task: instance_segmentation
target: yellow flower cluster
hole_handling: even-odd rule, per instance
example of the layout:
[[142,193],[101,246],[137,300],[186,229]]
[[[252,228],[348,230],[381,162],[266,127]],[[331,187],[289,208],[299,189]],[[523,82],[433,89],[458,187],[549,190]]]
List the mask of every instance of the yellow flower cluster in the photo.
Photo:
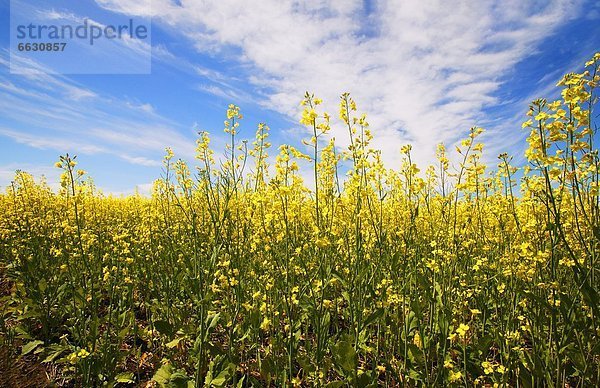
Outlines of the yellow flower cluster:
[[[0,340],[24,347],[22,340],[37,337],[35,353],[85,387],[153,375],[160,384],[264,386],[342,386],[543,385],[598,386],[600,243],[599,159],[596,145],[596,90],[599,79],[600,54],[596,54],[582,73],[566,75],[560,82],[561,99],[551,102],[541,99],[532,103],[524,127],[529,135],[525,166],[514,165],[509,154],[501,153],[494,171],[486,164],[481,128],[473,127],[461,143],[436,148],[437,162],[421,170],[414,162],[411,145],[402,146],[399,166],[384,166],[380,152],[371,147],[373,136],[365,114],[359,114],[356,102],[346,92],[340,97],[338,123],[333,123],[321,100],[308,92],[301,103],[301,122],[308,136],[298,148],[283,144],[271,165],[268,125],[259,123],[253,142],[237,139],[243,117],[237,105],[228,106],[224,128],[229,137],[223,160],[215,160],[207,131],[198,133],[195,167],[187,164],[167,148],[161,178],[154,183],[152,196],[103,196],[73,158],[65,154],[55,166],[63,171],[58,193],[23,171],[0,197],[0,276],[10,278],[11,292],[0,304],[9,324],[0,326]],[[333,124],[346,129],[349,147],[340,147],[330,135]],[[311,173],[311,184],[304,184],[305,166]]]

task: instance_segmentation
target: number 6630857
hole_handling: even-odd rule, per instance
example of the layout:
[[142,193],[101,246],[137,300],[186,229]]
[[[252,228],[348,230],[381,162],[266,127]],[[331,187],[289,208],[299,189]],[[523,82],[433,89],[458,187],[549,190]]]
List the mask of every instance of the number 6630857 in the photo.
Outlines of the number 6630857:
[[35,42],[33,43],[19,43],[17,47],[18,51],[27,51],[25,52],[32,51],[64,51],[67,43],[39,43]]

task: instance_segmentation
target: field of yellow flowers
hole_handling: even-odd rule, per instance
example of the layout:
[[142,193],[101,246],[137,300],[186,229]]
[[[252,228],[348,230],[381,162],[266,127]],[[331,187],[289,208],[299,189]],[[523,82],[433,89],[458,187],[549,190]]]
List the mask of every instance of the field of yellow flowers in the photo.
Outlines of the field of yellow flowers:
[[[238,141],[241,112],[233,105],[228,108],[224,131],[231,137],[224,160],[215,161],[207,133],[201,133],[197,145],[197,167],[192,169],[167,149],[162,177],[155,182],[152,196],[109,197],[99,194],[73,156],[62,156],[56,166],[63,170],[59,193],[21,171],[0,199],[0,386],[52,385],[59,386],[297,386],[524,386],[592,387],[600,384],[600,239],[599,152],[594,148],[596,88],[600,80],[600,52],[590,60],[582,74],[567,74],[559,83],[562,98],[556,101],[533,101],[522,130],[529,131],[527,165],[519,173],[508,155],[502,153],[492,173],[483,163],[479,128],[474,128],[454,151],[460,162],[453,164],[442,145],[438,146],[438,163],[421,172],[411,160],[411,146],[403,146],[404,163],[396,169],[384,168],[379,152],[370,148],[371,133],[365,116],[359,114],[354,101],[345,93],[340,100],[339,119],[347,128],[351,146],[344,151],[324,139],[330,129],[330,116],[319,111],[320,100],[307,93],[301,121],[314,135],[305,141],[309,154],[287,145],[280,147],[275,166],[268,166],[268,126],[260,124],[253,143]],[[314,168],[315,188],[307,188],[298,172],[301,162]],[[351,167],[341,178],[340,164]]]

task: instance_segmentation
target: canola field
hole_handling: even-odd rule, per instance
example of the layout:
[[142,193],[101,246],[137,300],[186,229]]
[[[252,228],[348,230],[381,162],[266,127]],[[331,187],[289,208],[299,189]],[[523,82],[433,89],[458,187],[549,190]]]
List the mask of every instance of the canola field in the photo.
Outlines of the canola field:
[[[528,133],[524,164],[514,164],[510,155],[499,154],[497,164],[485,166],[479,128],[472,128],[457,148],[438,146],[436,163],[422,170],[413,163],[410,146],[402,146],[403,164],[384,167],[380,153],[370,147],[371,129],[349,94],[343,94],[334,118],[321,111],[321,100],[307,93],[300,122],[314,134],[301,149],[286,145],[271,150],[268,126],[260,124],[252,141],[240,140],[241,110],[232,104],[226,112],[225,130],[231,141],[224,151],[212,151],[207,132],[199,135],[195,165],[188,165],[167,149],[161,178],[155,182],[151,196],[111,197],[99,193],[75,156],[63,155],[55,166],[63,170],[59,191],[21,171],[0,198],[0,385],[7,386],[282,387],[286,386],[351,387],[402,386],[591,387],[600,385],[600,176],[596,132],[600,52],[589,61],[582,73],[567,74],[559,83],[560,99],[534,101],[517,134]],[[333,120],[346,127],[350,146],[343,149],[327,138]],[[298,169],[310,165],[316,186],[305,185]]]

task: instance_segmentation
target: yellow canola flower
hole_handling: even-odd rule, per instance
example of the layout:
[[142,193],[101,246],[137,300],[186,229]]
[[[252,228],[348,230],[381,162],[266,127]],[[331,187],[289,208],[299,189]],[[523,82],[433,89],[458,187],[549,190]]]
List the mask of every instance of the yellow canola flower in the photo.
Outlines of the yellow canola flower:
[[271,320],[265,317],[261,323],[260,328],[261,330],[266,331],[270,328],[271,322]]

